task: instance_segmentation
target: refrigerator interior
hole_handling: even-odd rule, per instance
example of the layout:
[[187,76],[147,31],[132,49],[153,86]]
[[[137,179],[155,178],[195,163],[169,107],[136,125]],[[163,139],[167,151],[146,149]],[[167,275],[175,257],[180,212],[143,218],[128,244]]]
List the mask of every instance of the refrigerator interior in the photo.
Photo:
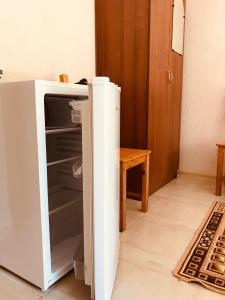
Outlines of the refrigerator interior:
[[83,183],[82,160],[82,129],[80,104],[81,96],[76,96],[71,97],[67,96],[45,95],[45,115],[46,137],[47,170],[48,184],[48,194],[50,237],[51,259],[51,273],[56,275],[60,273],[67,264],[73,266],[73,260],[75,256],[83,257]]

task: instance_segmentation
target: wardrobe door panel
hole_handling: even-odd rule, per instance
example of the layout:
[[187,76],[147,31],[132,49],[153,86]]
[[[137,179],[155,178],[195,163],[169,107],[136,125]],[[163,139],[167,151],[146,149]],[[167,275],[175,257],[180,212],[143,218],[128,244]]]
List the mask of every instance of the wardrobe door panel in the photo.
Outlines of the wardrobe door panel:
[[149,23],[148,16],[149,0],[138,0],[134,1],[126,0],[111,0],[107,1],[101,0],[95,0],[96,10],[96,56],[97,76],[108,76],[113,81],[122,87],[121,100],[121,146],[125,147],[144,148],[147,146],[147,98],[148,84],[147,80],[148,76],[148,27]]
[[180,134],[181,112],[182,86],[183,64],[183,57],[177,53],[171,50],[170,59],[170,69],[172,73],[173,80],[171,82],[169,86],[169,114],[170,116],[168,124],[168,150],[167,173],[167,179],[168,181],[176,177],[179,166],[179,160],[180,138]]
[[168,71],[170,46],[171,41],[170,37],[171,23],[171,5],[170,0],[151,0],[151,7],[150,38],[150,50],[149,73],[149,90],[148,135],[148,148],[152,150],[151,158],[150,177],[150,193],[151,193],[159,188],[167,182],[168,143],[167,135],[169,107],[168,96],[169,75]]
[[145,148],[147,145],[147,97],[148,85],[147,81],[148,73],[148,22],[149,24],[148,15],[148,6],[149,8],[148,0],[138,0],[134,1],[126,0],[123,3],[123,66],[121,86],[122,88],[121,113],[121,144],[123,147],[140,148]]
[[110,77],[111,81],[117,83],[117,84],[121,82],[122,66],[121,62],[122,60],[122,41],[123,33],[121,29],[123,27],[122,18],[122,1],[120,0],[107,1],[103,0],[95,0],[95,8],[96,42],[96,76],[105,76]]
[[[149,35],[149,0],[136,0],[132,1],[128,0],[96,0],[96,54],[97,76],[108,76],[122,88],[121,93],[121,146],[132,148],[147,148],[147,125],[148,103],[147,99],[148,91],[148,57]],[[137,170],[128,175],[128,190],[137,191],[139,190],[141,174],[141,170]]]
[[[172,39],[174,22],[173,21],[173,8],[171,11],[171,43],[169,55],[169,69],[172,75],[171,80],[169,84],[169,104],[168,133],[167,135],[168,139],[168,150],[167,173],[167,179],[168,181],[172,179],[177,175],[177,171],[179,167],[179,160],[180,138],[181,111],[182,93],[183,67],[183,56],[172,50]],[[174,0],[170,0],[172,7],[174,3]],[[185,0],[184,2],[184,8],[185,6]]]
[[[122,86],[121,115],[121,146],[124,147],[145,149],[147,146],[147,109],[148,105],[147,100],[148,84],[147,80],[148,76],[148,36],[149,20],[148,18],[149,0],[138,0],[134,1],[126,0],[123,3],[123,70],[121,86]],[[141,183],[141,170],[139,167],[129,171],[127,176],[128,186],[128,191],[131,192],[136,193],[140,191]]]

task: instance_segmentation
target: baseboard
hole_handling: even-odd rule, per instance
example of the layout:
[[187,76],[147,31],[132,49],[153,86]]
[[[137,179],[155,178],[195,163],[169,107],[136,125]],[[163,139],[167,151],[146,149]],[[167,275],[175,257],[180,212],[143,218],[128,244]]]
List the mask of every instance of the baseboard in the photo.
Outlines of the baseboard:
[[[199,176],[209,178],[214,178],[214,180],[216,176],[211,175],[207,175],[195,173],[184,172],[182,171],[178,171],[178,175],[186,175],[195,176]],[[225,174],[224,177],[225,179]]]

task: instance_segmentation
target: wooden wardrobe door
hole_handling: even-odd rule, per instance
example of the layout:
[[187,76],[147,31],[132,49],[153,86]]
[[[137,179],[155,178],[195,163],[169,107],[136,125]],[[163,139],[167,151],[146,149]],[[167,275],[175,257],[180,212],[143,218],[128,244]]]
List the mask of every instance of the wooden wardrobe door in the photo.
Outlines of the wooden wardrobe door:
[[[148,89],[148,48],[149,10],[149,0],[136,0],[132,1],[128,0],[123,0],[123,20],[124,24],[123,33],[123,78],[121,84],[122,89],[121,98],[121,146],[124,147],[146,149],[147,147],[147,123],[148,103],[147,99]],[[128,171],[127,182],[127,188],[130,194],[133,198],[141,189],[142,168],[137,167]]]
[[152,150],[150,165],[150,193],[157,190],[167,182],[168,154],[169,149],[167,136],[168,134],[168,124],[169,122],[168,117],[170,110],[168,99],[168,87],[169,83],[168,76],[168,72],[170,47],[171,5],[170,0],[152,0],[151,3],[150,39],[149,82],[149,101],[148,124],[148,148]]
[[123,68],[121,85],[122,89],[121,104],[121,147],[140,148],[147,148],[147,110],[148,104],[147,100],[148,86],[147,77],[148,79],[148,40],[149,16],[148,12],[149,6],[149,0],[123,0],[123,55],[122,64]]
[[96,0],[95,5],[96,45],[96,76],[105,76],[109,77],[114,82],[118,84],[121,82],[122,76],[122,71],[123,67],[121,63],[123,56],[123,31],[120,29],[123,28],[123,21],[122,16],[123,12],[122,8],[123,8],[122,0],[113,0],[108,1],[102,0]]
[[172,73],[173,78],[169,86],[169,96],[168,100],[169,102],[168,109],[169,113],[168,124],[168,130],[167,139],[168,137],[167,146],[168,155],[167,166],[167,179],[168,181],[172,179],[177,176],[177,172],[179,167],[179,160],[180,138],[181,109],[182,87],[183,61],[183,57],[175,52],[171,50],[170,63],[169,67]]
[[149,20],[148,18],[149,0],[95,0],[96,14],[96,69],[97,76],[108,76],[114,82],[121,86],[121,147],[147,148],[147,109],[148,105],[147,101],[148,85],[147,79],[148,77],[148,30]]
[[[107,76],[121,87],[121,147],[147,149],[147,132],[148,128],[147,124],[148,104],[148,57],[149,35],[149,0],[95,0],[96,14],[96,62],[97,70],[96,72],[98,76]],[[141,170],[137,169],[128,173],[128,190],[134,192],[140,191],[141,181]]]
[[169,69],[171,73],[171,80],[168,86],[168,120],[167,131],[168,129],[167,138],[168,138],[167,145],[167,156],[168,154],[167,163],[167,182],[177,176],[177,172],[179,167],[180,132],[181,118],[181,113],[182,91],[183,69],[183,56],[172,50],[172,43],[173,25],[172,27],[173,19],[173,6],[174,0],[170,0],[172,9],[171,12],[171,24],[170,26],[171,30],[170,37],[171,35],[169,58]]

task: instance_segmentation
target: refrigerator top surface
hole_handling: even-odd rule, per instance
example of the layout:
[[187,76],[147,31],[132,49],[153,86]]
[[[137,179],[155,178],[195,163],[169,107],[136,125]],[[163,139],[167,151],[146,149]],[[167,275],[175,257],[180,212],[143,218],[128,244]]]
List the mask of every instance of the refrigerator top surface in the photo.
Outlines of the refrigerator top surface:
[[96,76],[98,77],[93,77],[92,81],[92,85],[105,85],[113,87],[118,89],[121,90],[121,88],[116,84],[112,82],[109,81],[111,80],[107,77],[102,77],[98,76],[100,77]]
[[[78,88],[88,92],[88,85],[84,85],[72,83],[67,83],[55,81],[40,80],[36,79],[38,80],[30,80],[20,81],[6,82],[2,82],[1,85],[16,84],[34,83],[36,85],[48,87],[55,87],[59,88],[60,87],[74,89]],[[120,87],[117,85],[109,81],[111,80],[107,77],[93,77],[91,83],[93,85],[109,85],[120,90]]]

